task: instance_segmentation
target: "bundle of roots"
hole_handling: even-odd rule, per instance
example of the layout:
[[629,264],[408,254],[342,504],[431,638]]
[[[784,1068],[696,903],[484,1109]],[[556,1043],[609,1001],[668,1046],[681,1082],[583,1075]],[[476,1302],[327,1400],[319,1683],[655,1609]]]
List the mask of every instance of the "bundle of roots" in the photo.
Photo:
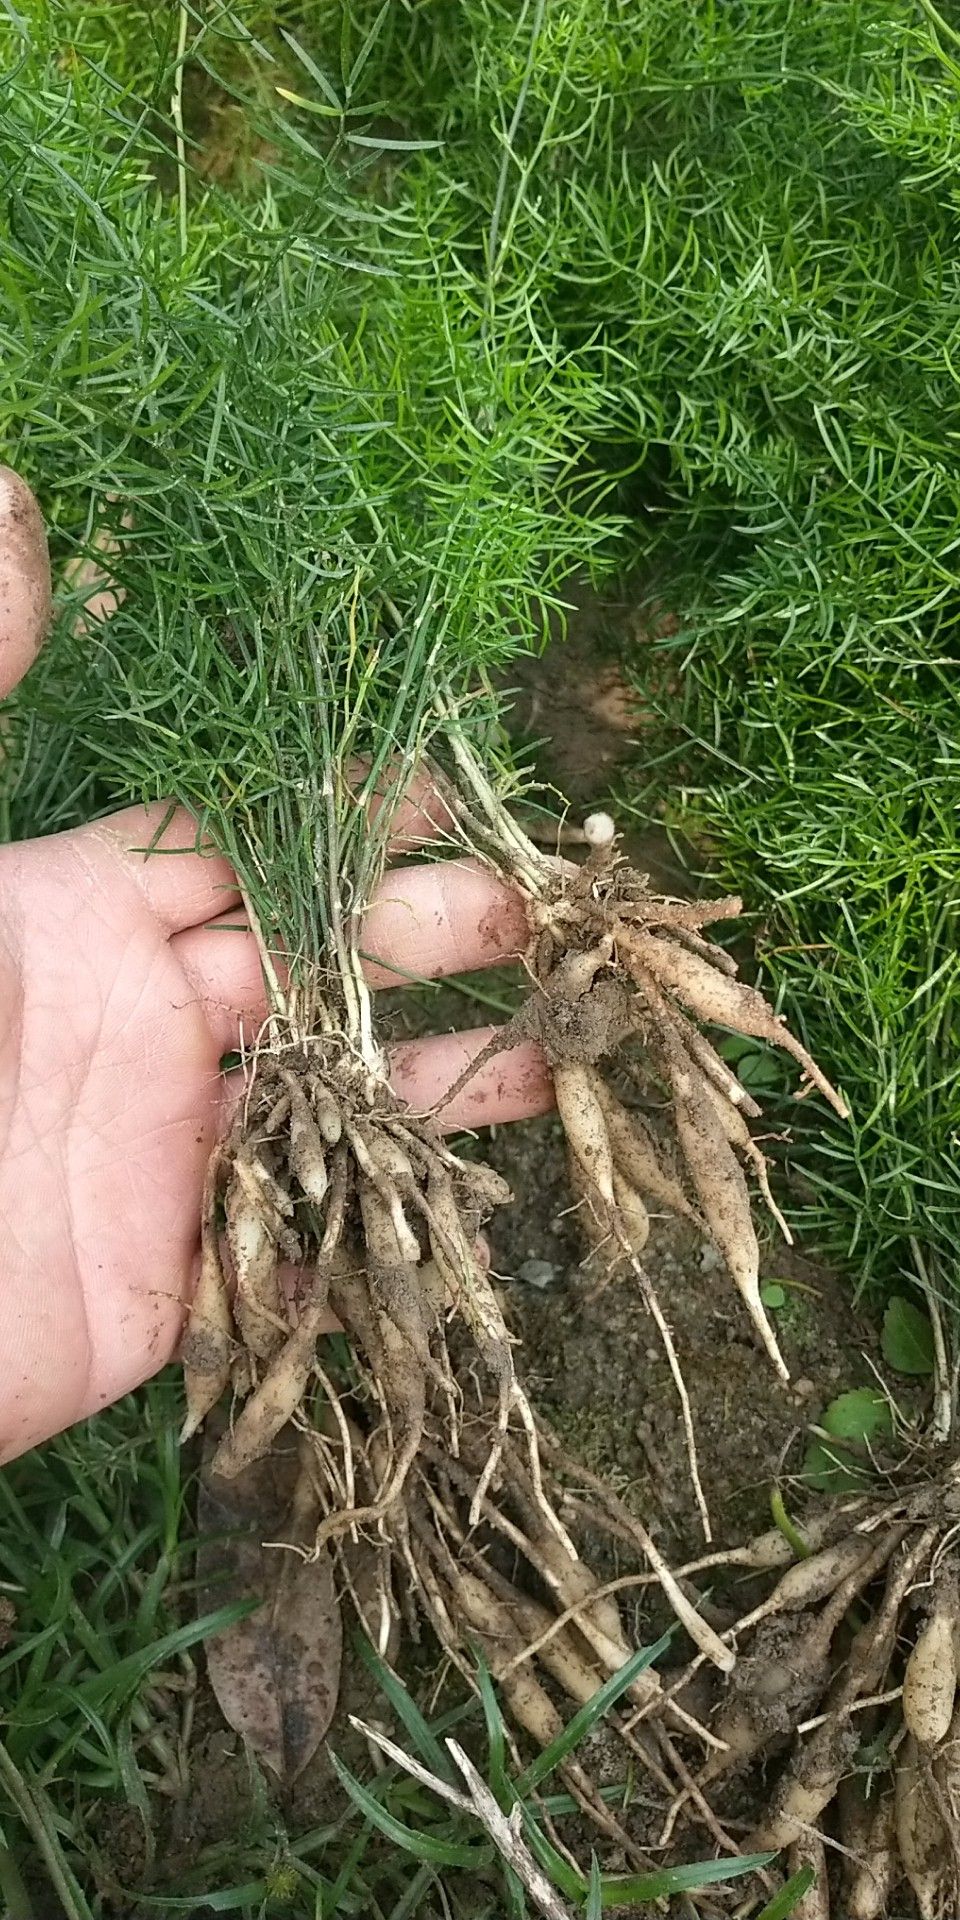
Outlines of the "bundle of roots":
[[[374,1506],[385,1513],[417,1453],[430,1380],[446,1392],[455,1437],[457,1392],[444,1333],[449,1315],[468,1327],[481,1365],[497,1386],[500,1432],[516,1405],[532,1437],[532,1419],[514,1370],[509,1332],[474,1245],[478,1222],[511,1196],[498,1175],[449,1151],[433,1121],[404,1111],[361,1051],[324,1032],[260,1050],[233,1128],[212,1159],[204,1198],[201,1273],[183,1353],[191,1434],[230,1384],[241,1406],[217,1461],[219,1472],[236,1472],[260,1454],[299,1406],[316,1369],[317,1336],[332,1308],[375,1386],[391,1436],[391,1465]],[[550,1065],[568,1145],[571,1182],[595,1261],[633,1266],[652,1305],[652,1290],[638,1259],[648,1235],[650,1204],[693,1218],[713,1237],[729,1267],[755,1327],[783,1377],[788,1374],[760,1300],[758,1247],[743,1165],[751,1167],[774,1214],[764,1157],[746,1124],[759,1109],[695,1021],[767,1039],[788,1050],[840,1113],[844,1103],[758,991],[738,981],[729,954],[703,937],[703,926],[741,911],[738,899],[690,904],[656,895],[606,841],[578,869],[516,859],[501,835],[497,854],[524,894],[532,932],[527,964],[534,986],[521,1011],[491,1046],[504,1048],[520,1035],[537,1038]],[[658,1137],[641,1114],[622,1105],[600,1069],[633,1040],[670,1094],[675,1150]],[[455,795],[451,809],[475,844],[490,843],[492,831]],[[280,1282],[284,1260],[300,1268],[306,1288],[293,1311]],[[221,1253],[224,1231],[233,1273],[230,1285]]]
[[[449,1414],[450,1444],[457,1448],[458,1394],[445,1336],[449,1315],[470,1333],[471,1357],[496,1392],[498,1435],[516,1407],[533,1441],[533,1420],[514,1370],[510,1335],[475,1242],[479,1222],[510,1193],[495,1171],[452,1154],[430,1122],[411,1121],[386,1087],[353,1057],[322,1041],[261,1055],[233,1129],[211,1160],[204,1197],[200,1275],[182,1353],[188,1410],[184,1438],[194,1433],[229,1385],[234,1393],[234,1416],[214,1460],[214,1472],[231,1478],[263,1454],[299,1409],[318,1376],[335,1406],[339,1398],[320,1367],[316,1343],[332,1311],[341,1324],[383,1419],[382,1478],[363,1513],[348,1497],[340,1515],[329,1515],[326,1533],[381,1519],[399,1496],[423,1435],[428,1388],[438,1389]],[[295,1297],[283,1286],[284,1263],[300,1271]],[[492,1438],[488,1473],[495,1469],[497,1440]]]
[[[693,1604],[644,1527],[607,1486],[568,1457],[551,1431],[537,1420],[535,1449],[521,1421],[501,1431],[498,1406],[472,1392],[464,1405],[454,1457],[440,1406],[428,1406],[420,1450],[388,1522],[389,1552],[381,1571],[378,1604],[358,1609],[368,1633],[389,1648],[387,1624],[398,1597],[408,1632],[415,1640],[426,1618],[447,1660],[476,1691],[478,1651],[493,1677],[513,1728],[542,1750],[558,1737],[568,1718],[634,1657],[616,1598],[623,1589],[656,1584],[706,1659],[723,1672],[731,1670],[733,1653]],[[658,1671],[640,1669],[603,1723],[605,1742],[619,1751],[620,1770],[642,1768],[659,1805],[688,1793],[694,1820],[722,1845],[726,1838],[678,1747],[680,1738],[703,1755],[720,1750],[719,1740],[678,1700],[665,1693]],[[584,1814],[624,1857],[643,1869],[656,1864],[607,1803],[581,1754],[560,1764],[561,1777]],[[587,1535],[650,1569],[603,1583],[577,1549]],[[379,1483],[386,1467],[382,1436],[366,1437],[351,1422],[350,1443],[359,1484]],[[346,1541],[334,1541],[344,1591],[352,1591]],[[338,1497],[328,1461],[323,1501]]]
[[[960,1911],[960,1704],[957,1693],[960,1652],[960,1470],[954,1465],[942,1479],[917,1486],[882,1506],[859,1499],[820,1522],[811,1552],[786,1570],[765,1599],[724,1632],[724,1641],[739,1654],[710,1725],[723,1748],[711,1755],[696,1782],[698,1794],[716,1808],[729,1801],[739,1778],[775,1780],[766,1809],[744,1846],[785,1850],[791,1869],[812,1862],[818,1883],[803,1914],[830,1920],[829,1881],[843,1881],[838,1912],[847,1920],[885,1920],[898,1887],[908,1881],[921,1920],[944,1920]],[[662,1837],[669,1841],[691,1802],[688,1787],[676,1799]],[[748,1548],[725,1559],[756,1568],[763,1556]]]
[[[492,1048],[530,1037],[541,1045],[552,1072],[568,1147],[569,1173],[595,1270],[608,1273],[632,1267],[651,1305],[649,1279],[638,1264],[649,1233],[651,1207],[690,1218],[716,1242],[761,1341],[784,1381],[790,1377],[760,1298],[758,1246],[745,1170],[752,1172],[768,1207],[789,1242],[790,1234],[770,1191],[766,1159],[746,1124],[761,1110],[700,1027],[713,1025],[770,1042],[791,1054],[839,1115],[846,1116],[843,1100],[758,990],[736,979],[737,965],[727,950],[705,938],[703,928],[742,913],[738,897],[691,903],[661,896],[615,852],[612,822],[599,815],[598,844],[577,870],[499,848],[500,863],[524,893],[533,936],[526,959],[534,990]],[[622,1103],[602,1069],[616,1059],[648,1092],[653,1078],[668,1096],[668,1138],[664,1139],[640,1112]],[[469,825],[482,842],[485,824],[473,817]]]
[[[277,1018],[255,1058],[233,1126],[211,1161],[204,1194],[201,1274],[183,1347],[190,1436],[230,1388],[232,1409],[212,1470],[233,1477],[263,1455],[290,1421],[310,1438],[321,1519],[314,1550],[333,1550],[350,1591],[347,1547],[363,1534],[381,1557],[379,1640],[396,1616],[395,1592],[417,1600],[449,1657],[472,1675],[468,1646],[480,1643],[518,1724],[542,1742],[558,1731],[561,1700],[580,1704],[631,1655],[617,1607],[579,1555],[573,1534],[601,1531],[642,1559],[704,1658],[726,1674],[736,1657],[667,1566],[648,1533],[602,1484],[570,1463],[536,1421],[517,1376],[502,1306],[476,1248],[479,1225],[510,1194],[498,1174],[448,1148],[433,1117],[411,1114],[392,1096],[372,1041],[340,1016],[307,1033]],[[731,959],[701,929],[740,910],[736,900],[694,904],[661,898],[602,841],[578,870],[540,857],[494,807],[494,821],[474,816],[470,791],[450,801],[464,838],[510,874],[525,895],[531,929],[528,1000],[496,1045],[535,1036],[549,1061],[569,1148],[570,1177],[596,1270],[631,1270],[660,1327],[681,1393],[694,1481],[709,1538],[685,1393],[667,1324],[640,1258],[654,1205],[693,1219],[720,1247],[768,1353],[787,1374],[760,1302],[758,1249],[744,1167],[752,1168],[771,1207],[765,1161],[746,1124],[758,1109],[696,1023],[715,1024],[785,1046],[839,1112],[843,1102],[757,991],[736,981]],[[620,1716],[622,1737],[665,1794],[684,1796],[719,1844],[729,1844],[677,1742],[690,1736],[715,1755],[720,1741],[675,1698],[660,1706],[658,1679],[646,1672],[635,1681],[629,1708],[649,1725]],[[602,1071],[632,1041],[670,1100],[673,1145],[619,1099]],[[582,1768],[570,1763],[567,1783],[599,1825],[639,1856]],[[350,1343],[352,1367],[334,1383],[323,1366],[318,1342],[332,1312]],[[590,1488],[588,1500],[571,1490],[571,1470]]]

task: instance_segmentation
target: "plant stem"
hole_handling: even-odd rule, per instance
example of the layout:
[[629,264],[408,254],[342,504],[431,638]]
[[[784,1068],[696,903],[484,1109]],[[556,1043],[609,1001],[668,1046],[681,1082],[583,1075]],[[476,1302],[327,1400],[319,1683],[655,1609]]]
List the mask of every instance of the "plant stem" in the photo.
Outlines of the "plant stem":
[[947,22],[937,8],[932,4],[932,0],[918,0],[922,10],[938,33],[942,33],[955,44],[960,46],[960,33]]
[[931,1437],[936,1444],[945,1444],[950,1437],[954,1421],[953,1393],[950,1368],[940,1308],[918,1240],[915,1236],[910,1236],[910,1245],[920,1285],[925,1297],[931,1321],[934,1349],[934,1411],[931,1426]]
[[0,1741],[0,1781],[6,1789],[19,1817],[36,1844],[67,1920],[93,1920],[93,1915],[83,1893],[63,1855],[55,1829],[46,1812],[42,1792],[31,1789],[10,1757],[4,1744]]
[[187,252],[187,177],[186,154],[183,119],[183,77],[189,16],[185,0],[180,0],[179,19],[173,91],[171,101],[171,114],[175,130],[178,182],[180,257],[185,259]]
[[247,889],[241,884],[240,889],[242,901],[248,920],[249,927],[257,945],[261,966],[267,986],[271,1009],[269,1021],[271,1039],[275,1044],[278,1037],[278,1018],[289,1020],[289,1009],[287,997],[281,985],[272,956],[267,945],[260,920]]
[[775,1484],[771,1490],[770,1499],[771,1514],[777,1528],[787,1541],[799,1561],[811,1556],[810,1549],[786,1508],[779,1485]]
[[5,1845],[0,1847],[0,1895],[4,1903],[4,1920],[35,1920],[34,1911],[12,1850]]
[[493,314],[496,296],[496,284],[498,276],[499,231],[510,167],[517,164],[515,142],[535,67],[537,51],[545,12],[545,0],[536,0],[534,15],[525,68],[512,116],[503,141],[503,152],[492,212],[487,248],[486,326],[488,326]]
[[377,1081],[386,1078],[386,1065],[373,1033],[371,999],[363,975],[359,950],[353,937],[348,944],[344,930],[337,856],[338,843],[332,771],[328,768],[324,774],[323,793],[327,816],[328,897],[331,925],[347,1013],[348,1033],[357,1046],[365,1067]]
[[438,691],[436,703],[447,724],[449,742],[457,764],[488,820],[510,850],[514,869],[532,895],[539,896],[543,890],[544,859],[540,852],[511,817],[500,801],[475,755],[460,725],[456,706],[448,694]]

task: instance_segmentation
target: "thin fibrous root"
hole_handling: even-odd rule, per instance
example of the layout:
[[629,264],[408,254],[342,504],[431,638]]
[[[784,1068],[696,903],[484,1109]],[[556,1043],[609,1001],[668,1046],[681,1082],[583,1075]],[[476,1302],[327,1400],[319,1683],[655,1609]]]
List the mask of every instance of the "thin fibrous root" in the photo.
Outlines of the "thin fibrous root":
[[736,1663],[736,1651],[722,1639],[694,1607],[644,1525],[599,1477],[568,1456],[548,1429],[541,1423],[541,1438],[550,1455],[555,1472],[570,1476],[589,1488],[597,1497],[596,1524],[601,1525],[610,1516],[649,1564],[674,1613],[705,1657],[723,1673],[731,1672]]
[[[471,1504],[472,1470],[460,1462],[438,1475],[450,1484],[443,1498],[419,1470],[417,1485],[433,1521],[415,1520],[421,1570],[430,1557],[446,1597],[439,1615],[441,1639],[458,1664],[463,1632],[493,1635],[487,1655],[514,1718],[542,1740],[555,1722],[544,1716],[542,1675],[577,1706],[592,1698],[603,1680],[619,1672],[632,1653],[618,1616],[585,1563],[564,1550],[544,1521],[531,1484],[529,1470],[513,1436],[508,1436],[503,1455],[503,1480],[495,1500],[484,1501],[483,1528],[476,1539],[468,1528],[467,1506]],[[606,1723],[669,1798],[675,1793],[677,1777],[688,1777],[658,1725],[649,1740],[636,1737],[618,1716]],[[487,1526],[509,1543],[531,1577],[552,1592],[556,1613],[524,1591],[522,1571],[507,1578],[484,1536]],[[660,1678],[650,1669],[638,1673],[627,1691],[635,1706],[652,1705],[659,1698]],[[464,1430],[464,1456],[481,1461],[486,1443],[469,1424]],[[681,1713],[675,1719],[682,1732],[710,1744],[712,1736],[689,1715]],[[717,1822],[697,1798],[698,1813],[716,1838]],[[588,1811],[583,1780],[567,1781]],[[661,1744],[673,1777],[665,1774],[655,1749]],[[450,1504],[452,1488],[463,1503],[457,1516]],[[439,1449],[427,1449],[440,1467]]]
[[[449,1612],[459,1614],[484,1652],[494,1678],[498,1680],[513,1719],[540,1748],[546,1747],[562,1733],[564,1721],[548,1692],[526,1665],[516,1666],[516,1654],[523,1651],[524,1637],[518,1618],[529,1628],[529,1609],[518,1597],[515,1609],[502,1600],[488,1581],[450,1561],[443,1576],[449,1584]],[[629,1859],[641,1869],[650,1864],[603,1802],[591,1778],[580,1763],[568,1759],[562,1770],[564,1781],[594,1825],[621,1847]],[[551,1671],[569,1697],[581,1705],[597,1691],[598,1680],[572,1646],[551,1642]]]

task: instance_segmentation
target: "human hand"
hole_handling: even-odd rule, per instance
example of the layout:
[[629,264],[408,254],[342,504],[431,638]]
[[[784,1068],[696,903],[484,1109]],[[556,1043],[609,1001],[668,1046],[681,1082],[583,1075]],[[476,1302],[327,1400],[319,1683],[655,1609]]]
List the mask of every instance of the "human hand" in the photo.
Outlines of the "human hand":
[[[175,1355],[197,1267],[201,1194],[206,1162],[237,1094],[218,1069],[221,1057],[256,1032],[267,1011],[256,946],[243,926],[235,877],[223,857],[196,852],[196,826],[186,811],[134,807],[74,831],[0,848],[0,1353],[0,1460],[10,1458],[139,1385]],[[517,954],[528,936],[520,900],[479,866],[465,859],[409,866],[385,877],[364,921],[371,985],[396,984],[403,974],[431,978],[499,963]],[[50,579],[43,524],[29,490],[8,469],[0,468],[0,697],[10,692],[35,658],[50,615]],[[447,1129],[528,1117],[553,1105],[550,1081],[537,1050],[521,1044],[487,1062],[442,1113]],[[406,1043],[392,1055],[393,1086],[415,1107],[433,1106],[491,1036],[487,1028]],[[427,799],[411,797],[398,811],[393,830],[403,848],[426,841],[436,829]]]

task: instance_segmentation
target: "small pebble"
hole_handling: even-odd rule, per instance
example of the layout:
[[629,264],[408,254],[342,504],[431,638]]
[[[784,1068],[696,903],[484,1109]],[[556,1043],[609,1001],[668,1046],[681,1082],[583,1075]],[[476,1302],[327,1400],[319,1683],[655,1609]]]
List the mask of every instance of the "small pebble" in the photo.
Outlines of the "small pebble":
[[701,1250],[699,1257],[700,1269],[705,1273],[714,1273],[720,1270],[724,1264],[722,1256],[717,1248],[708,1241]]
[[812,1379],[805,1377],[800,1377],[794,1384],[794,1393],[797,1398],[809,1398],[815,1391],[815,1384]]
[[518,1269],[518,1276],[523,1282],[540,1290],[545,1290],[556,1284],[560,1272],[556,1265],[540,1258],[533,1258],[525,1261]]

